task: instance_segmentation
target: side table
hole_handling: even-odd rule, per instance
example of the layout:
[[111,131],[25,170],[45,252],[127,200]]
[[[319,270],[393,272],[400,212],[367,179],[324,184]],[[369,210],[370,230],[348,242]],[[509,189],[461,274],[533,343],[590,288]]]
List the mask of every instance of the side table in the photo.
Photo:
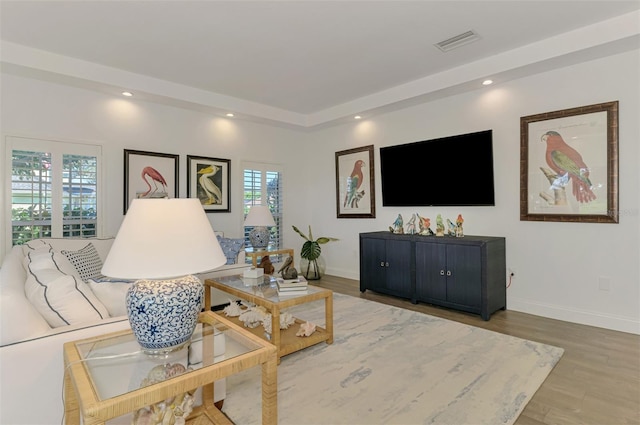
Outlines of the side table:
[[[257,365],[262,366],[262,424],[267,425],[277,425],[277,351],[274,346],[223,317],[208,311],[200,314],[199,320],[203,324],[200,336],[194,333],[194,339],[202,339],[202,344],[191,344],[197,347],[197,353],[190,353],[202,360],[201,366],[159,382],[140,388],[139,376],[149,373],[147,367],[151,360],[142,352],[130,330],[113,333],[64,344],[64,390],[65,424],[102,424],[106,421],[185,393],[203,386],[203,404],[193,409],[188,418],[186,424],[233,424],[213,403],[213,382]],[[224,359],[216,361],[213,354],[214,334],[220,332],[224,334],[226,349]],[[164,358],[155,362],[170,362]]]
[[290,256],[292,260],[291,266],[293,267],[294,263],[294,250],[289,248],[275,249],[268,248],[266,249],[260,249],[248,248],[244,251],[246,256],[252,259],[252,266],[256,268],[258,259],[266,255],[270,256],[273,255],[286,254]]

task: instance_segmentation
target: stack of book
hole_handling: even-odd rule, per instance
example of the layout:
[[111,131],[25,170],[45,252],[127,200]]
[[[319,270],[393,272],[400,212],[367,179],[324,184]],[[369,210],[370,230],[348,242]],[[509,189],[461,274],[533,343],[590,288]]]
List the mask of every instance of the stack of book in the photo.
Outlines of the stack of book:
[[294,296],[308,293],[307,292],[307,287],[308,281],[302,276],[297,277],[299,278],[293,279],[286,279],[278,278],[276,280],[278,296]]

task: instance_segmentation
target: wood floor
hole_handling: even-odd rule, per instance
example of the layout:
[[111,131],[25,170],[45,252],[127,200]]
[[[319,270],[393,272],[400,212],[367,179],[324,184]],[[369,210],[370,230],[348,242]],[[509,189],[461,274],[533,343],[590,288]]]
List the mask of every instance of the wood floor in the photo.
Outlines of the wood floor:
[[508,310],[495,312],[489,321],[483,321],[479,316],[437,307],[421,303],[414,305],[410,301],[368,291],[361,294],[358,281],[332,276],[325,276],[313,284],[341,293],[429,314],[497,332],[564,348],[564,355],[529,403],[518,419],[516,425],[560,424],[565,425],[581,424],[604,425],[640,424],[640,336],[636,335],[561,321]]

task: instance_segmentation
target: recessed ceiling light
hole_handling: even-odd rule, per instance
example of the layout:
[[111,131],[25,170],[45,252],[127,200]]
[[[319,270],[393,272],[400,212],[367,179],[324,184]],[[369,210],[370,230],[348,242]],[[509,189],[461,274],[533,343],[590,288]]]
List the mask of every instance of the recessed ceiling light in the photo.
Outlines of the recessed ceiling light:
[[358,120],[362,118],[361,116],[357,115],[353,117],[355,118],[354,119]]
[[232,113],[227,113],[226,116],[229,117],[234,117],[234,114]]
[[481,83],[486,86],[486,85],[490,85],[494,82],[492,80],[489,79],[485,80]]
[[131,97],[134,95],[131,92],[125,91],[121,93],[123,94],[122,95],[127,97]]

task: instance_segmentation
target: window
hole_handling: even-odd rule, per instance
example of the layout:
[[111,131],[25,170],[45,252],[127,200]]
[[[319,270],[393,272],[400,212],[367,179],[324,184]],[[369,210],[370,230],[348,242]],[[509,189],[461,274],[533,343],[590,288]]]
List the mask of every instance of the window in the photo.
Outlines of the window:
[[[282,177],[281,167],[273,164],[253,163],[243,163],[243,182],[244,186],[243,213],[245,218],[252,205],[268,205],[276,225],[270,229],[270,246],[279,249],[282,247]],[[252,229],[247,226],[244,231],[245,246],[249,246],[248,232]]]
[[10,185],[11,207],[11,239],[12,245],[22,244],[32,239],[51,237],[95,237],[100,235],[100,218],[98,212],[99,179],[98,174],[101,152],[100,146],[13,137],[7,137],[7,152],[11,162]]

